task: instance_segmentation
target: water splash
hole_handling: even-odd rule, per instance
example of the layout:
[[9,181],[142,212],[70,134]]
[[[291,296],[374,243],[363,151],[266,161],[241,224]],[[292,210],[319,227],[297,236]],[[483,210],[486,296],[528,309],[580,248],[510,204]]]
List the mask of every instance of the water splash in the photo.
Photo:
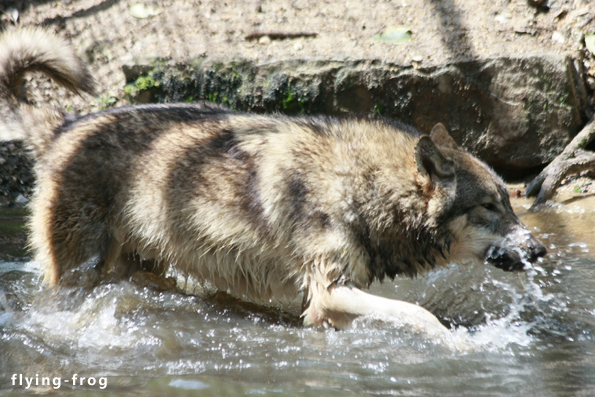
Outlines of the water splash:
[[[482,385],[507,393],[522,389],[523,379],[534,374],[521,363],[545,349],[565,343],[593,343],[593,334],[584,322],[577,322],[574,313],[581,308],[592,307],[594,290],[572,303],[568,290],[555,289],[566,284],[559,281],[590,269],[580,262],[566,262],[572,269],[558,268],[546,260],[522,274],[507,273],[481,264],[466,267],[452,266],[416,280],[399,280],[396,288],[387,283],[373,288],[373,293],[420,303],[452,324],[452,344],[464,340],[474,344],[471,351],[453,349],[449,344],[425,338],[386,319],[371,316],[357,319],[352,328],[344,331],[309,329],[281,321],[275,322],[258,312],[235,310],[228,305],[220,306],[190,295],[149,290],[124,281],[101,285],[92,291],[66,290],[56,293],[41,291],[37,264],[0,264],[0,274],[14,276],[16,281],[1,283],[0,314],[0,351],[11,352],[4,365],[11,372],[30,369],[42,372],[71,374],[82,370],[95,376],[168,377],[165,386],[175,389],[206,385],[205,389],[213,390],[213,379],[234,379],[244,385],[255,384],[255,390],[269,390],[264,386],[272,376],[278,384],[290,385],[296,382],[320,390],[354,390],[362,392],[379,389],[403,394],[408,390],[434,390],[432,385],[449,385],[460,376],[469,379],[480,373],[494,373],[493,377],[483,377]],[[179,376],[204,376],[195,383],[178,383]],[[595,311],[583,311],[582,315],[595,319]],[[506,376],[510,383],[501,385],[499,376]],[[565,248],[581,251],[581,245]],[[17,291],[21,303],[14,304]],[[471,386],[461,380],[464,390]]]

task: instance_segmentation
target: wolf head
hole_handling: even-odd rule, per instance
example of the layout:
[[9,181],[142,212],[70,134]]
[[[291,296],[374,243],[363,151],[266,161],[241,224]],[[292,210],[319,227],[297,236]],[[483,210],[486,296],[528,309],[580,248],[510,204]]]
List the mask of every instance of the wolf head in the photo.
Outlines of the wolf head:
[[445,227],[449,230],[452,241],[449,248],[451,261],[464,261],[470,259],[485,261],[507,271],[524,269],[525,264],[532,263],[546,254],[546,249],[517,217],[514,213],[509,200],[509,193],[503,181],[486,165],[459,147],[441,123],[434,127],[430,136],[422,136],[416,144],[415,159],[418,175],[425,183],[430,198],[428,202],[429,223],[428,227]]

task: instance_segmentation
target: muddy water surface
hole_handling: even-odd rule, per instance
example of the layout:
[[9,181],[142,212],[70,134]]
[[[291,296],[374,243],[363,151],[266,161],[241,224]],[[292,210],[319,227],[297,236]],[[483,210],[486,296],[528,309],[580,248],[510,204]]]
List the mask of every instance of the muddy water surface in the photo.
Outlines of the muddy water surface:
[[[261,395],[453,395],[494,396],[527,395],[552,396],[595,395],[595,197],[590,197],[529,212],[529,201],[514,199],[515,210],[549,248],[548,258],[525,273],[507,273],[485,265],[452,266],[413,280],[402,279],[373,286],[374,293],[422,304],[452,326],[454,338],[469,340],[473,351],[457,351],[376,319],[359,319],[351,330],[341,331],[301,328],[295,316],[214,299],[206,300],[186,294],[149,290],[124,281],[104,284],[91,291],[67,290],[56,293],[42,289],[38,264],[19,258],[26,254],[22,249],[22,213],[3,210],[0,219],[5,227],[0,229],[0,376],[0,396],[26,392],[83,395],[108,392],[135,395],[199,395],[212,396],[250,394]],[[41,385],[43,377],[50,378],[51,385]],[[21,378],[33,378],[30,386]],[[76,373],[76,386],[71,384]]]

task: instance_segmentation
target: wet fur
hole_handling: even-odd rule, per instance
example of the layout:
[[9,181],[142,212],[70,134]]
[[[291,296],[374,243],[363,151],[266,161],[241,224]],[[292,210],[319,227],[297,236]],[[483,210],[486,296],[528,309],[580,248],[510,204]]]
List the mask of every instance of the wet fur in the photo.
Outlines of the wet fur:
[[[37,261],[42,262],[47,283],[82,283],[74,274],[83,264],[93,262],[102,273],[128,277],[140,261],[152,264],[150,269],[163,274],[169,266],[231,293],[260,303],[306,294],[305,322],[341,325],[353,314],[331,300],[334,287],[365,288],[373,281],[400,275],[412,276],[453,261],[495,259],[494,246],[517,254],[510,268],[536,259],[542,246],[527,232],[528,239],[509,239],[524,228],[511,210],[505,185],[487,166],[457,146],[441,125],[433,133],[431,139],[402,124],[388,121],[307,117],[262,116],[233,112],[212,105],[151,105],[120,108],[85,116],[72,116],[49,110],[37,110],[18,102],[19,86],[6,82],[1,89],[5,122],[0,131],[5,136],[25,135],[36,158],[37,185],[31,203],[31,244]],[[92,91],[92,81],[75,55],[64,55],[65,43],[37,29],[6,37],[0,52],[0,65],[18,65],[0,69],[3,82],[15,81],[30,69],[40,69],[74,91]],[[25,52],[35,54],[28,36],[34,35],[45,47],[46,57],[30,64],[13,61]],[[46,65],[45,58],[65,60]],[[489,201],[497,211],[485,209]]]

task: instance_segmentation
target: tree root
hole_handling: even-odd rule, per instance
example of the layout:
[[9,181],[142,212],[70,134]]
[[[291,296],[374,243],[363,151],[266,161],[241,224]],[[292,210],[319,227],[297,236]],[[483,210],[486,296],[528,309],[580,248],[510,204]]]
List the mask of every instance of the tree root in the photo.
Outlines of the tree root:
[[583,150],[595,137],[595,116],[593,116],[582,130],[567,146],[562,153],[551,162],[528,186],[525,192],[526,197],[537,196],[532,208],[544,203],[553,196],[556,190],[564,178],[569,175],[595,168],[595,153]]

